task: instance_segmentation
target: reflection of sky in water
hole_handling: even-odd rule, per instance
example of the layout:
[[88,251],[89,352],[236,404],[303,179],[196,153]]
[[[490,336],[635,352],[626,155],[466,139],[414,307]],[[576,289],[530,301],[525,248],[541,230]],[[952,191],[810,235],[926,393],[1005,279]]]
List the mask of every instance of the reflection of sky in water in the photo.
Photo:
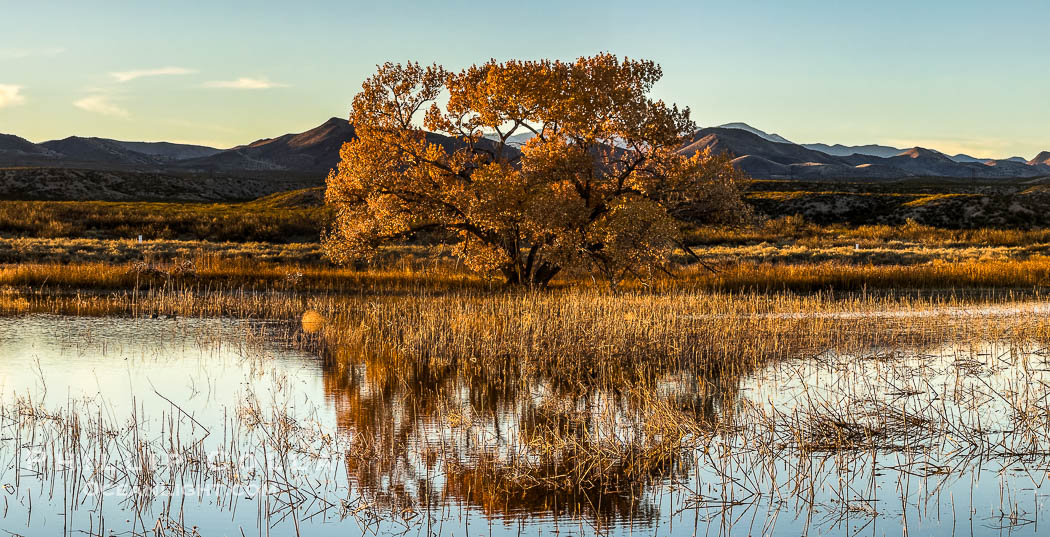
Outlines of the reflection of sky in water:
[[[21,395],[47,407],[64,405],[68,400],[89,401],[111,410],[122,411],[135,405],[148,413],[172,410],[171,400],[201,423],[220,425],[226,408],[236,408],[248,392],[267,393],[274,390],[274,375],[289,380],[296,393],[315,394],[321,391],[320,364],[308,355],[241,343],[259,326],[241,322],[186,319],[170,320],[118,318],[70,318],[34,315],[28,318],[0,318],[0,400],[8,404]],[[291,408],[315,410],[321,400],[313,401],[304,395],[298,401],[290,400]]]
[[[732,417],[748,434],[714,434],[679,466],[689,472],[656,480],[632,514],[602,529],[618,535],[899,535],[905,523],[911,535],[1039,535],[1039,525],[1023,522],[1042,518],[1046,511],[1044,493],[1050,462],[1047,456],[1005,457],[1011,451],[1050,451],[1049,373],[1042,353],[1009,353],[1010,347],[957,348],[948,346],[918,355],[873,350],[853,357],[826,353],[812,359],[784,362],[740,382]],[[419,492],[428,479],[440,505],[445,475],[441,463],[427,467],[419,450],[451,442],[455,456],[468,461],[487,446],[506,454],[518,449],[519,412],[550,398],[554,388],[541,381],[490,404],[467,383],[420,376],[442,395],[423,401],[409,401],[416,392],[363,365],[334,374],[315,357],[257,336],[276,325],[229,321],[32,316],[0,319],[0,402],[4,409],[0,467],[4,514],[0,528],[22,535],[53,535],[63,531],[63,506],[71,486],[60,473],[39,480],[24,470],[15,491],[13,413],[28,402],[55,415],[78,415],[87,425],[100,419],[117,430],[137,419],[139,439],[161,450],[170,441],[209,452],[222,448],[271,461],[273,441],[297,442],[320,458],[295,455],[312,487],[336,504],[363,507],[360,483],[350,486],[342,455],[365,427],[378,436],[402,433],[398,464],[371,464],[350,480],[371,472],[380,476],[381,486]],[[940,416],[961,426],[956,434],[913,433],[922,449],[882,449],[801,455],[789,446],[770,441],[771,450],[756,450],[756,439],[773,439],[801,416],[846,416],[877,425],[880,413],[895,409],[913,415]],[[162,511],[180,515],[206,535],[258,535],[263,494],[250,498],[180,497],[175,508],[154,505],[137,520],[129,504],[107,497],[100,512],[90,500],[75,507],[69,521],[72,528],[97,531],[104,517],[107,531],[150,530]],[[574,535],[594,533],[594,520],[520,511],[486,516],[480,508],[453,494],[434,512],[429,525],[422,516],[407,526],[408,534],[548,534]],[[304,535],[401,534],[407,530],[400,522],[363,520],[337,508],[319,513],[319,503],[302,499],[297,513]],[[666,396],[696,388],[694,375],[670,375],[658,388]],[[1019,407],[1040,415],[1030,435],[1022,437],[1010,432]],[[587,411],[599,414],[616,405],[616,398],[598,394]],[[987,433],[978,454],[962,433],[978,426]],[[291,518],[271,518],[275,536],[296,533]],[[246,426],[255,418],[275,421],[280,416],[290,417],[289,428]],[[246,420],[245,408],[260,411]],[[287,438],[267,438],[277,430]]]
[[[335,414],[324,403],[319,361],[300,352],[243,343],[261,327],[241,322],[185,319],[74,318],[43,316],[23,318],[0,318],[0,399],[6,415],[14,411],[17,401],[52,413],[75,414],[86,424],[99,421],[119,430],[137,419],[145,441],[157,444],[157,457],[163,457],[164,444],[158,440],[177,436],[186,446],[202,438],[205,453],[214,453],[230,444],[222,437],[238,424],[238,411],[253,397],[262,408],[272,404],[301,420],[333,424]],[[23,473],[18,501],[9,493],[9,508],[0,527],[24,535],[53,535],[61,531],[63,498],[62,477],[58,476],[58,492],[48,506],[47,500],[52,490],[50,481],[31,486],[33,479]],[[203,509],[192,505],[198,501],[191,498],[187,519],[220,534],[240,534],[240,527],[256,528],[249,515],[255,503],[242,501],[243,514],[235,516],[215,508],[216,498],[205,499]],[[104,498],[103,510],[109,529],[153,528],[161,508],[147,514],[144,521],[123,522],[134,518],[118,496]],[[100,516],[93,512],[92,500],[74,511],[74,529],[98,528]],[[14,483],[10,441],[3,444],[1,478],[8,483]],[[117,466],[128,465],[122,461],[109,461]],[[34,511],[29,517],[30,495]],[[178,433],[166,429],[174,425]]]
[[[786,432],[815,416],[874,427],[898,423],[905,418],[930,420],[876,442],[877,448],[838,452],[820,451],[804,456],[785,457],[772,465],[747,462],[761,457],[742,456],[739,463],[751,478],[743,488],[757,491],[790,507],[777,518],[776,533],[781,534],[794,524],[800,533],[843,534],[900,534],[902,525],[907,525],[909,535],[1040,535],[1038,520],[1045,516],[1050,442],[1048,407],[1050,375],[1042,349],[1021,349],[1007,345],[980,344],[973,346],[945,345],[919,353],[902,353],[887,349],[872,349],[852,354],[825,353],[812,359],[785,362],[768,368],[742,383],[737,419],[745,423],[775,423]],[[733,507],[733,516],[768,518],[759,506]],[[1019,410],[1026,412],[1027,431],[1017,420]],[[813,499],[811,505],[799,501],[800,497]]]

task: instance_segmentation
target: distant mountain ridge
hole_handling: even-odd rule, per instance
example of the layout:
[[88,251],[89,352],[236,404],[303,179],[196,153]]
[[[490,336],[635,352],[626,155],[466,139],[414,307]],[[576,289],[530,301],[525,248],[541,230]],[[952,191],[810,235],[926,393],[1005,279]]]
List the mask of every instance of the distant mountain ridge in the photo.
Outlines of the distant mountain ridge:
[[[848,146],[840,144],[829,145],[822,143],[810,143],[808,144],[799,144],[804,147],[825,153],[834,156],[850,156],[856,154],[889,158],[901,154],[909,149],[874,144],[855,146]],[[961,153],[952,156],[946,155],[951,160],[962,163],[989,163],[997,160],[1024,163],[1031,162],[1023,158],[1016,156],[1004,159],[980,158]],[[732,123],[719,126],[723,128],[735,128],[750,132],[770,141],[785,143],[793,143],[775,134],[768,134],[745,123]]]
[[767,133],[751,126],[746,123],[738,122],[734,122],[717,126],[717,128],[736,129],[747,131],[769,141],[779,143],[792,144],[794,143],[775,133]]
[[18,156],[58,156],[54,152],[40,145],[35,144],[15,135],[4,134],[0,134],[0,156],[6,155],[11,157]]
[[681,150],[685,155],[707,150],[716,153],[728,153],[734,156],[736,165],[756,179],[828,180],[837,179],[860,179],[877,180],[904,179],[914,177],[934,177],[972,179],[992,179],[1029,178],[1050,176],[1050,152],[1045,152],[1030,163],[1022,163],[1012,159],[960,162],[936,150],[918,147],[890,153],[897,148],[876,145],[872,151],[884,156],[860,153],[844,146],[816,146],[831,149],[837,154],[831,154],[803,145],[776,142],[749,129],[714,127],[699,130]]
[[[0,167],[42,167],[184,174],[221,174],[254,177],[260,174],[291,174],[319,182],[338,163],[340,147],[355,137],[354,127],[345,119],[331,118],[313,129],[260,140],[228,149],[164,142],[131,142],[91,137],[72,137],[35,144],[17,136],[0,134]],[[897,148],[879,145],[854,146],[818,144],[796,144],[779,135],[766,133],[745,123],[729,123],[722,126],[700,129],[679,150],[686,155],[705,150],[733,155],[738,166],[755,178],[823,180],[850,179],[905,179],[911,177],[934,177],[988,179],[1023,178],[1050,176],[1050,151],[1045,151],[1029,162],[1017,157],[997,160],[976,158],[961,154],[953,156],[928,148]],[[456,146],[456,140],[429,132],[426,136],[435,143],[448,147]],[[522,133],[507,140],[511,146],[519,146],[531,139],[531,133]]]
[[346,142],[352,140],[355,136],[354,129],[346,119],[331,118],[319,126],[299,134],[287,134],[274,138],[264,139],[199,158],[183,160],[176,164],[179,168],[196,171],[264,170],[291,170],[315,173],[325,173],[338,164],[340,147]]
[[887,158],[900,154],[904,149],[873,144],[860,146],[847,146],[840,144],[829,145],[821,143],[815,143],[813,144],[802,144],[804,147],[825,153],[834,156],[848,156],[856,154],[882,157]]
[[74,161],[91,162],[111,162],[126,165],[147,165],[156,163],[154,157],[146,154],[131,150],[118,141],[100,138],[85,138],[73,136],[64,139],[45,142],[40,145],[56,153]]
[[35,144],[17,136],[0,134],[0,166],[46,166],[66,168],[108,169],[134,171],[201,173],[248,173],[266,171],[284,171],[305,174],[324,174],[338,163],[340,149],[344,143],[354,138],[354,130],[346,119],[332,118],[316,128],[300,133],[287,134],[274,138],[258,140],[249,144],[228,149],[222,149],[199,145],[164,142],[131,142],[103,138],[74,136]]
[[1050,165],[1050,151],[1044,151],[1039,154],[1032,160],[1027,163],[1033,165],[1039,165],[1041,164],[1046,165]]
[[223,150],[206,146],[165,142],[129,142],[112,140],[116,143],[129,150],[143,154],[159,158],[173,160],[183,160],[211,156]]

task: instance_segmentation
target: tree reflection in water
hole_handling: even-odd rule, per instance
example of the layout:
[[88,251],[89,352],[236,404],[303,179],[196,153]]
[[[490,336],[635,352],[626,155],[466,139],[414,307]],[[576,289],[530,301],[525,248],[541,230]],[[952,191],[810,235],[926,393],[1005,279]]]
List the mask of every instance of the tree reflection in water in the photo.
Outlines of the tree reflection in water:
[[728,375],[682,367],[660,370],[648,366],[620,368],[614,380],[605,375],[522,374],[511,362],[496,371],[462,366],[453,362],[387,353],[365,353],[346,346],[324,351],[324,387],[336,410],[338,428],[353,440],[346,462],[347,479],[369,503],[398,513],[440,510],[457,505],[481,511],[491,518],[510,520],[526,516],[587,518],[599,526],[615,523],[655,524],[660,514],[654,490],[658,484],[685,477],[694,458],[685,456],[719,421],[719,414],[735,400],[742,371]]

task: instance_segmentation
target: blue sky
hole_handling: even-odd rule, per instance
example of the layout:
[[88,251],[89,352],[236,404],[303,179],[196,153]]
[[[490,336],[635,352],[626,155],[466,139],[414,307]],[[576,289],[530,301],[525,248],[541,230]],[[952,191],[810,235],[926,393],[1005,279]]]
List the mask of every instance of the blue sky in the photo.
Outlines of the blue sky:
[[689,107],[700,126],[742,121],[798,142],[878,143],[925,147],[992,157],[1031,156],[1050,147],[1049,2],[927,1],[923,2],[779,1],[588,2],[332,1],[270,2],[0,1],[0,131],[39,141],[76,134],[135,140],[168,140],[230,146],[265,137],[308,129],[333,116],[346,117],[351,97],[379,62],[414,60],[459,68],[491,58],[573,58],[602,51],[656,60],[666,75],[655,90],[657,97]]

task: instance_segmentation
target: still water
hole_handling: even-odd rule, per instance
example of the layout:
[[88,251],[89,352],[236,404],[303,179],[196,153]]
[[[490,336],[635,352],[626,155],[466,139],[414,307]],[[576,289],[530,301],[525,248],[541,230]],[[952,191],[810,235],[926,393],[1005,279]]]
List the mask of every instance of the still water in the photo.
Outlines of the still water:
[[[519,387],[480,378],[465,379],[442,367],[390,371],[382,359],[342,362],[322,359],[295,325],[230,320],[91,318],[35,315],[0,320],[0,529],[12,535],[592,535],[1042,535],[1044,530],[1050,467],[1050,371],[1043,348],[997,343],[942,345],[928,349],[859,349],[825,352],[773,364],[712,388],[691,371],[661,378],[659,398],[640,399],[605,390],[566,393],[554,381]],[[673,410],[688,409],[697,421],[685,434],[668,435]],[[632,447],[660,445],[659,456]]]

